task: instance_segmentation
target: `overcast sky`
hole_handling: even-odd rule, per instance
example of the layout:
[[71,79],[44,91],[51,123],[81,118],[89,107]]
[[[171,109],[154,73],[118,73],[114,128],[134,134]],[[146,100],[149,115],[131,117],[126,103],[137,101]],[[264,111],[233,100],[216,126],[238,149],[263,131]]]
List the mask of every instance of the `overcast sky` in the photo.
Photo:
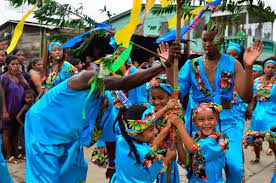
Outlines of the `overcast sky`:
[[[56,0],[57,2],[64,3],[68,3],[76,7],[78,7],[82,4],[84,7],[84,13],[91,17],[100,22],[105,20],[108,18],[104,13],[100,13],[99,9],[102,9],[106,4],[107,9],[111,11],[112,13],[119,14],[130,9],[132,6],[132,0]],[[8,2],[4,0],[0,0],[0,25],[9,20],[18,20],[23,16],[25,12],[29,10],[31,8],[26,6],[15,9],[10,7]],[[272,9],[276,10],[276,0],[265,0],[266,5],[271,5]],[[276,23],[274,23],[274,39],[276,42]],[[33,21],[31,17],[30,17],[26,20],[29,21]],[[147,0],[143,0],[144,3]]]

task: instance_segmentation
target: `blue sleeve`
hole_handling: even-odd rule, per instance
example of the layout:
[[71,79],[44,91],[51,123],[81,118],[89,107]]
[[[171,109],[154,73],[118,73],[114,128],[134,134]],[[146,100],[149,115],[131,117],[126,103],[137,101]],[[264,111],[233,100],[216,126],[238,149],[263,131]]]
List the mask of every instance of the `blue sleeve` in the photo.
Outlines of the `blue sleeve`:
[[[198,143],[199,146],[202,154],[205,160],[206,161],[210,161],[218,158],[219,157],[223,156],[225,152],[215,139],[208,137],[207,138],[199,140]],[[227,142],[227,147],[228,145],[228,140]]]
[[178,75],[178,81],[180,89],[180,96],[181,100],[190,90],[191,84],[191,68],[192,70],[191,60],[190,60],[188,61],[187,61],[181,69]]

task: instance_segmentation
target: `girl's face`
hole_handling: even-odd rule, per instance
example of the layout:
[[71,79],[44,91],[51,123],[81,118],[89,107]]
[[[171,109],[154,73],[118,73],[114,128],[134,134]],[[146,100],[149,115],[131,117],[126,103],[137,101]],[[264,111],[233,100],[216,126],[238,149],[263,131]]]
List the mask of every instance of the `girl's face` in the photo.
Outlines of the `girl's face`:
[[265,75],[271,77],[275,75],[275,64],[271,63],[270,63],[266,64],[266,65],[264,69]]
[[30,105],[34,103],[34,97],[32,93],[29,93],[25,95],[24,99],[26,103],[27,104],[29,104]]
[[237,60],[239,59],[239,55],[237,51],[235,50],[230,50],[226,53],[229,55],[233,57]]
[[155,109],[155,110],[159,110],[165,106],[166,106],[166,105],[171,97],[170,96],[169,94],[162,89],[160,88],[154,88],[153,90],[152,88],[151,95],[151,103],[154,105]]
[[4,51],[0,51],[0,64],[3,65],[5,64],[6,60],[6,55]]
[[82,70],[82,63],[80,61],[76,66],[76,67],[79,71]]
[[19,63],[17,59],[13,60],[7,65],[8,69],[11,74],[17,74],[15,73],[19,72]]
[[261,76],[262,75],[262,71],[258,71],[252,70],[252,75],[255,80],[256,78]]
[[33,66],[34,69],[39,71],[43,71],[43,62],[44,61],[40,60],[36,62]]
[[212,134],[215,130],[217,121],[218,121],[218,116],[213,112],[208,110],[204,110],[199,112],[198,112],[195,118],[195,123],[198,128],[198,129],[203,137],[206,137]]
[[52,47],[51,56],[52,57],[54,61],[61,60],[63,56],[63,50],[60,46],[56,45],[55,45]]
[[24,52],[22,51],[18,51],[15,56],[16,56],[20,64],[23,64],[24,62],[25,57],[24,56]]
[[158,133],[158,131],[155,126],[156,125],[152,125],[150,126],[141,133],[136,136],[135,139],[140,142],[142,142],[151,143],[154,139]]

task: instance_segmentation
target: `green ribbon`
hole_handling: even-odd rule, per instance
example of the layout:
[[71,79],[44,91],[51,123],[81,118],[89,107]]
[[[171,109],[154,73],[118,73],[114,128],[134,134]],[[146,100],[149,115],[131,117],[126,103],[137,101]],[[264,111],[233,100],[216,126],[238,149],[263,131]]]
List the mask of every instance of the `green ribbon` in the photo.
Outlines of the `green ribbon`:
[[82,113],[82,116],[83,120],[86,120],[86,105],[88,101],[96,87],[97,82],[97,78],[94,77],[92,82],[90,90],[88,96],[86,98],[84,106]]
[[[133,44],[134,43],[130,43],[129,47],[125,50],[122,53],[108,68],[109,72],[115,72],[120,69],[121,66],[126,62],[129,57],[132,50]],[[86,99],[82,113],[82,117],[85,121],[86,119],[86,105],[89,99],[99,83],[99,79],[98,76],[94,76],[91,81],[92,81],[90,90],[88,96],[87,95]]]
[[110,66],[109,68],[108,68],[110,72],[115,72],[120,69],[121,66],[126,62],[129,57],[132,50],[133,44],[134,43],[130,43],[129,47],[125,50],[122,53]]

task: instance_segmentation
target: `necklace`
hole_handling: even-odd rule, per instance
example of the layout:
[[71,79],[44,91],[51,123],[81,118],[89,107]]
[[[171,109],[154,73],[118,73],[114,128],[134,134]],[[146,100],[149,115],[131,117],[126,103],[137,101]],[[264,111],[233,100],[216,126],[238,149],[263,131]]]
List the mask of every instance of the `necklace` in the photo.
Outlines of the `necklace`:
[[204,58],[203,61],[204,66],[206,66],[206,68],[212,71],[216,69],[218,66],[218,62],[215,67],[212,68],[208,66],[206,60],[206,56],[202,57]]

